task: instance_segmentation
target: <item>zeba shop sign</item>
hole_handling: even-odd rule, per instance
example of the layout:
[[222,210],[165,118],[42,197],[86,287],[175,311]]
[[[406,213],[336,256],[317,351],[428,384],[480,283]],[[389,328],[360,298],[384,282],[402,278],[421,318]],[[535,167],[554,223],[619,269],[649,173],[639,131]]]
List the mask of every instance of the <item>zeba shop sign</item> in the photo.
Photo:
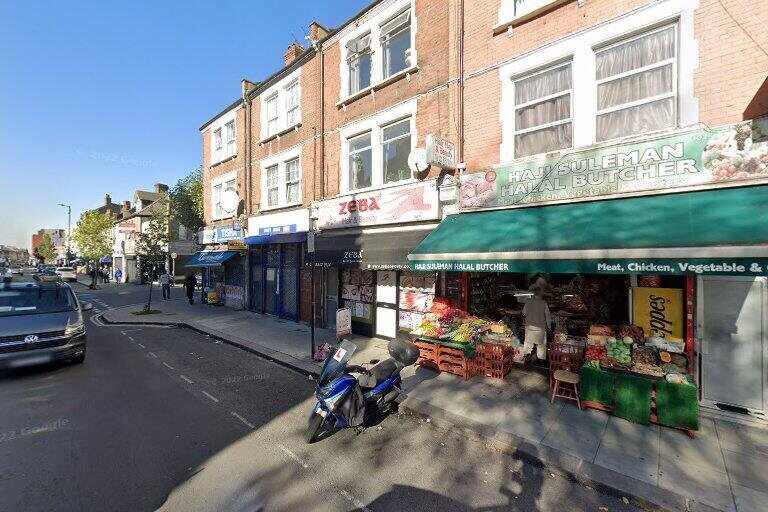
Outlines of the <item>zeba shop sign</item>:
[[463,175],[461,179],[460,204],[464,209],[523,206],[655,191],[660,192],[678,188],[707,188],[719,185],[768,179],[768,142],[752,143],[752,127],[746,123],[713,130],[702,130],[677,133],[628,144],[603,146],[553,156],[547,155],[525,159],[486,172]]
[[429,181],[401,186],[357,193],[319,202],[314,205],[315,227],[319,229],[411,222],[435,219],[439,218],[437,188],[434,181]]

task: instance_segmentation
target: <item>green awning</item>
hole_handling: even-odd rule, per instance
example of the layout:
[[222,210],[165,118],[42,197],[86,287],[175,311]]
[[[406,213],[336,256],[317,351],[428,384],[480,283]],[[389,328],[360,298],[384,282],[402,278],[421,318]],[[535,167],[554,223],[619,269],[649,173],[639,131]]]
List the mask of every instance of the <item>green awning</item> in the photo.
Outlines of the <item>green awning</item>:
[[445,219],[408,257],[411,269],[426,271],[473,271],[536,273],[628,273],[765,275],[768,268],[768,186],[754,186],[535,207],[455,214]]

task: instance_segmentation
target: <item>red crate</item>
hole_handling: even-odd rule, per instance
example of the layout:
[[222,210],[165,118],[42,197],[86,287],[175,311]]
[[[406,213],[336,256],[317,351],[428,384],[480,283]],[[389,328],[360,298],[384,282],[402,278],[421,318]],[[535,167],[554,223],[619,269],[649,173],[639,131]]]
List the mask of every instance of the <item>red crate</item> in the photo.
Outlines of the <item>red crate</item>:
[[440,345],[438,348],[438,357],[447,356],[466,358],[465,353],[463,349],[458,349],[444,346]]
[[420,357],[417,361],[416,365],[423,367],[431,369],[439,372],[439,365],[436,359],[429,359]]
[[466,380],[467,380],[473,376],[473,374],[467,364],[463,364],[446,361],[441,360],[439,366],[440,371],[453,374],[461,377]]
[[477,345],[477,352],[487,359],[492,360],[501,361],[512,358],[514,354],[514,349],[510,346],[488,343],[481,343]]

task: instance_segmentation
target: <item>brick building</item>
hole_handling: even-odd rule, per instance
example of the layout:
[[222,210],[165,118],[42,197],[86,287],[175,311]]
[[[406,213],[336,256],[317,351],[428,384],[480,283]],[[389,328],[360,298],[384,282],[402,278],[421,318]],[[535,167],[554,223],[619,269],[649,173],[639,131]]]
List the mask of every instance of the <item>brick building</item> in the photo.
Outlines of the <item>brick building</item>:
[[[451,224],[471,217],[473,210],[514,210],[535,205],[546,216],[553,204],[632,205],[634,196],[662,196],[727,188],[746,194],[768,177],[768,158],[759,134],[766,124],[756,119],[768,114],[768,36],[759,26],[768,16],[768,4],[712,0],[379,0],[332,30],[313,22],[307,49],[292,43],[285,52],[285,66],[264,81],[242,81],[242,97],[202,127],[207,226],[203,238],[215,250],[235,249],[231,275],[224,264],[214,280],[243,307],[292,319],[309,320],[314,288],[317,323],[332,327],[337,306],[350,306],[355,331],[389,337],[411,328],[436,293],[468,301],[470,277],[436,270],[450,267],[454,263],[418,265],[421,241],[450,213]],[[229,187],[237,192],[238,208],[226,212],[216,208]],[[711,252],[755,258],[763,253],[753,247],[742,254],[731,248]],[[530,271],[546,271],[548,265],[528,262]],[[484,259],[491,257],[465,246],[466,252]],[[516,239],[514,234],[489,238],[496,241]],[[443,238],[454,241],[468,238],[465,233]],[[485,268],[508,268],[499,261]],[[687,294],[695,289],[686,275]],[[700,282],[698,289],[720,285]]]

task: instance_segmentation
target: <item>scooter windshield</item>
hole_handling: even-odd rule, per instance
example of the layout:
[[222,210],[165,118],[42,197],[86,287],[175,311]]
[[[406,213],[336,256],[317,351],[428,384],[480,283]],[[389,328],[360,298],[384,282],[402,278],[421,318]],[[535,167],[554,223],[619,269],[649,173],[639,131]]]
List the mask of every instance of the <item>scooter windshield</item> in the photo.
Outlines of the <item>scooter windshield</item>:
[[318,382],[320,386],[324,386],[342,374],[343,374],[350,359],[357,349],[357,347],[354,343],[344,340],[338,347],[336,351],[328,356],[325,362]]

